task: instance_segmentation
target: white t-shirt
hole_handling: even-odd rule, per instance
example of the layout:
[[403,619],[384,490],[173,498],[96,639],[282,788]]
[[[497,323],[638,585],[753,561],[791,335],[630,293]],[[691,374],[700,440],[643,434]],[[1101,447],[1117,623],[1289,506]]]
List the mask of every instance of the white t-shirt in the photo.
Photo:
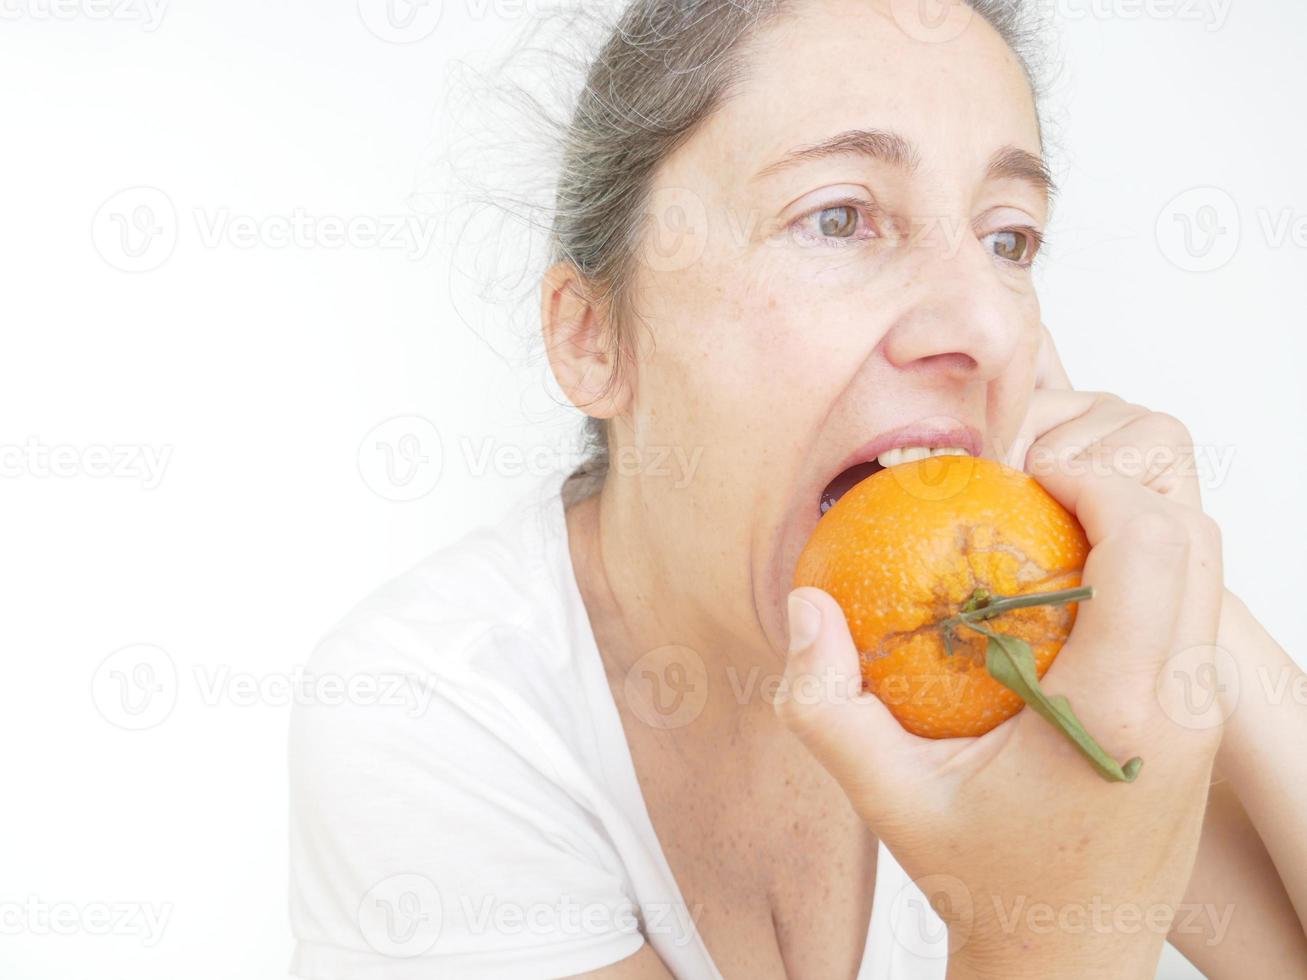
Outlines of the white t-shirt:
[[[559,475],[547,478],[498,526],[476,530],[382,587],[359,605],[319,643],[309,667],[318,696],[294,710],[290,740],[291,920],[297,942],[290,973],[311,980],[435,980],[439,978],[550,978],[597,969],[631,956],[648,940],[678,980],[721,977],[695,928],[652,825],[571,565]],[[859,980],[935,980],[945,975],[945,926],[882,843],[879,848],[872,915]]]

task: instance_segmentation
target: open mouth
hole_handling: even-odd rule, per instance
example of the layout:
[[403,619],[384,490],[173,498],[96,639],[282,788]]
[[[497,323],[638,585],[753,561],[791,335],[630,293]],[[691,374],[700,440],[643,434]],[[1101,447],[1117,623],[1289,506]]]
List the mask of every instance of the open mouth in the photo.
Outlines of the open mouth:
[[878,472],[889,467],[915,461],[932,456],[959,455],[973,455],[968,448],[953,446],[930,447],[922,446],[904,446],[885,450],[872,459],[856,463],[842,470],[823,490],[819,504],[819,514],[823,515],[846,493],[857,484]]

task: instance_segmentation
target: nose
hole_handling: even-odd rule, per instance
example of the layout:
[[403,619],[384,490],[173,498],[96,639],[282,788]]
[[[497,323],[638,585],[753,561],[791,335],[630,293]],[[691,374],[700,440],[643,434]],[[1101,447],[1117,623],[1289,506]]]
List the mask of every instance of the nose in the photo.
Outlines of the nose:
[[900,312],[883,338],[882,349],[887,361],[897,368],[965,382],[986,382],[1000,375],[1019,350],[1022,338],[1039,319],[1032,287],[1015,283],[994,265],[997,260],[970,234],[952,247],[938,238],[915,245],[901,299]]

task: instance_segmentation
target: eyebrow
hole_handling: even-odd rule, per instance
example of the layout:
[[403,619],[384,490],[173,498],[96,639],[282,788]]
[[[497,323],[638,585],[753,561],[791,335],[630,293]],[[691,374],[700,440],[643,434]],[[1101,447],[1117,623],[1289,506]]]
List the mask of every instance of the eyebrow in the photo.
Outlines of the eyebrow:
[[1008,179],[1024,181],[1032,185],[1047,197],[1052,198],[1057,194],[1057,188],[1047,164],[1042,158],[1016,147],[1008,146],[997,151],[991,158],[986,171],[986,177],[990,179]]
[[[899,134],[882,130],[855,129],[846,131],[819,142],[793,148],[782,157],[758,171],[750,181],[757,181],[807,161],[842,155],[858,155],[881,161],[890,166],[910,172],[918,168],[921,158],[912,143]],[[985,177],[992,180],[1009,179],[1027,182],[1047,197],[1055,196],[1057,189],[1048,166],[1041,157],[1014,146],[1004,146],[992,155],[986,169]]]
[[888,131],[856,129],[843,132],[817,143],[793,148],[782,157],[756,173],[751,180],[758,180],[807,161],[841,155],[859,155],[877,159],[892,166],[911,171],[917,167],[919,160],[915,150],[909,142],[900,135]]

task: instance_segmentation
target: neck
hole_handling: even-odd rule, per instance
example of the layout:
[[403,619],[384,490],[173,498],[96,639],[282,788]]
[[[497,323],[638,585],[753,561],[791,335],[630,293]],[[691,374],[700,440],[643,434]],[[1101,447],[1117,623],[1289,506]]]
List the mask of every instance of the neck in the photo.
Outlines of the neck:
[[[624,687],[627,677],[647,676],[650,669],[673,688],[683,684],[698,701],[694,727],[738,726],[741,715],[763,711],[768,720],[774,717],[770,699],[784,666],[780,654],[769,646],[751,618],[746,623],[747,631],[732,630],[728,623],[729,604],[692,590],[695,579],[669,561],[667,528],[649,526],[637,487],[628,487],[621,478],[609,478],[598,492],[567,507],[567,520],[571,557],[579,588],[609,679]],[[706,686],[701,693],[694,685],[700,681]]]

